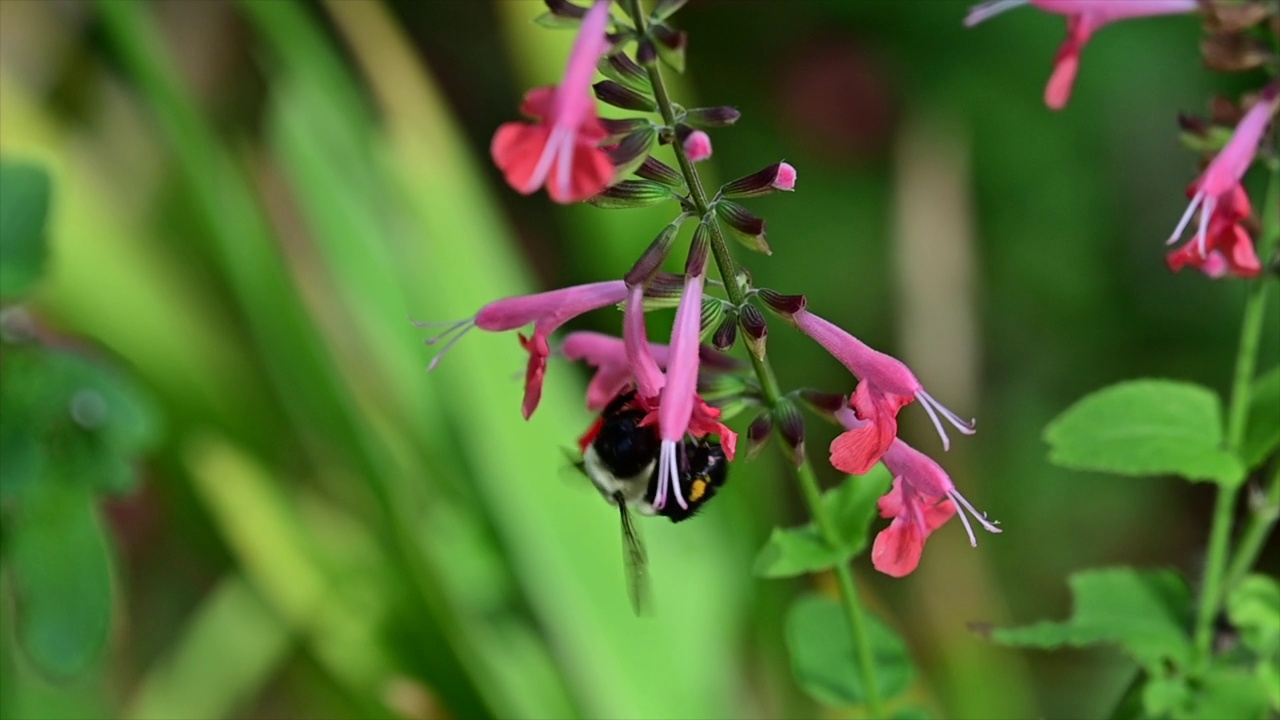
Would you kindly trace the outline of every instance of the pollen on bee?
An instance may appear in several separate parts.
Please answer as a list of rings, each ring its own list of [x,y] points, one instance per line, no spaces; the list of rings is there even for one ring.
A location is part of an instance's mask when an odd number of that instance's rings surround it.
[[[690,492],[690,501],[695,502],[699,501],[705,493],[707,485],[706,481],[700,478],[693,481]]]

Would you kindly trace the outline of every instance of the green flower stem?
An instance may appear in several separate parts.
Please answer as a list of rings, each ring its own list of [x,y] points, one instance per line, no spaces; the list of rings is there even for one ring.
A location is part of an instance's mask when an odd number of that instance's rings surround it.
[[[1252,568],[1257,558],[1280,517],[1280,463],[1278,463],[1265,496],[1261,503],[1256,507],[1242,536],[1238,547],[1228,569],[1225,587],[1228,591],[1239,583]]]
[[[857,656],[861,683],[865,693],[867,710],[874,717],[884,717],[884,709],[874,671],[872,654],[863,611],[851,569],[844,562],[834,569]],[[814,472],[807,459],[802,456],[796,458],[796,471],[805,501],[824,540],[833,547],[840,543],[837,528],[822,506],[819,486]],[[737,267],[717,223],[710,223],[710,248],[730,302],[740,306],[746,301],[737,279]],[[678,164],[690,191],[690,197],[701,216],[706,217],[710,212],[710,206],[699,176],[679,141],[672,143]],[[782,396],[774,372],[766,359],[749,352],[753,367],[760,382],[765,402],[771,409],[778,404]],[[669,126],[675,125],[674,111],[659,67],[655,63],[646,68],[663,121]],[[628,7],[635,26],[642,36],[647,32],[647,19],[638,0],[630,0]]]
[[[1211,653],[1213,620],[1219,611],[1223,597],[1230,538],[1240,485],[1219,487],[1210,535],[1202,596],[1197,615],[1194,636],[1199,666],[1204,669]],[[1226,430],[1227,449],[1238,454],[1245,436],[1250,400],[1265,312],[1265,301],[1269,284],[1269,273],[1265,272],[1251,283],[1245,305],[1241,334],[1232,387]],[[1263,263],[1268,263],[1280,238],[1280,172],[1273,169],[1267,191],[1262,221],[1263,231],[1257,247],[1257,254]]]

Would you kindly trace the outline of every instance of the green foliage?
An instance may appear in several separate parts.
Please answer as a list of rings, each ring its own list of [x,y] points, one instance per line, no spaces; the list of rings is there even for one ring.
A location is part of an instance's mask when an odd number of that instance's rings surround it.
[[[94,508],[94,491],[90,486],[57,477],[47,477],[24,493],[21,513],[8,528],[6,556],[13,577],[17,606],[17,640],[35,666],[52,677],[63,679],[81,674],[91,666],[104,646],[111,617],[111,576],[108,543]]]
[[[48,254],[45,231],[50,199],[50,179],[44,168],[31,163],[12,160],[6,157],[0,159],[0,301],[9,301],[28,291],[42,275]]]
[[[1143,708],[1148,716],[1176,720],[1221,720],[1225,718],[1248,720],[1261,720],[1266,717],[1268,700],[1265,685],[1259,677],[1237,669],[1225,667],[1215,667],[1195,678],[1177,673],[1151,681],[1143,689]]]
[[[1088,395],[1066,410],[1046,427],[1045,438],[1051,446],[1050,461],[1063,467],[1136,476],[1174,474],[1193,480],[1207,480],[1226,485],[1236,485],[1244,479],[1244,468],[1236,457],[1223,449],[1222,413],[1219,399],[1210,390],[1191,384],[1160,380],[1136,380],[1115,385]]]
[[[753,569],[757,576],[768,578],[785,578],[825,569],[846,561],[862,552],[867,543],[870,524],[875,515],[877,499],[887,491],[891,478],[883,465],[878,465],[865,476],[846,478],[838,487],[823,493],[822,502],[827,514],[840,533],[840,545],[833,548],[826,543],[812,523],[796,528],[775,528],[765,545],[757,555]]]
[[[132,467],[133,456],[152,445],[158,436],[158,418],[152,402],[136,384],[113,370],[75,354],[26,346],[9,346],[4,351],[0,384],[0,459],[0,498],[23,497],[35,483],[55,480],[79,484],[96,492],[124,493],[134,488],[135,479]]]
[[[1062,622],[1042,622],[1023,627],[994,629],[991,638],[1001,644],[1049,649],[1065,646],[1080,647],[1098,644],[1117,644],[1149,671],[1158,672],[1167,661],[1183,667],[1191,661],[1192,646],[1188,631],[1190,620],[1190,594],[1185,582],[1178,574],[1170,571],[1140,571],[1129,568],[1116,568],[1078,573],[1069,578],[1075,608],[1071,618]]]
[[[850,639],[849,624],[841,605],[828,597],[811,594],[795,600],[786,614],[785,632],[793,672],[802,689],[819,702],[838,706],[862,704],[865,700],[865,692],[861,684],[858,658]],[[866,623],[877,685],[882,697],[891,698],[903,692],[913,682],[914,670],[906,646],[900,637],[875,617],[867,614]]]
[[[1240,634],[1243,644],[1262,658],[1280,659],[1280,585],[1274,577],[1255,574],[1246,577],[1229,594],[1226,601],[1226,608],[1229,620]]]
[[[1252,386],[1245,436],[1240,452],[1246,468],[1253,468],[1261,464],[1266,457],[1280,445],[1280,365],[1255,380]]]

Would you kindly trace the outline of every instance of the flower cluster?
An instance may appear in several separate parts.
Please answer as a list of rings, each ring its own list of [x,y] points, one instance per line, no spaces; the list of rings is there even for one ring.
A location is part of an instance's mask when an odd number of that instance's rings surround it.
[[[1187,266],[1197,268],[1210,277],[1253,277],[1261,273],[1261,264],[1254,249],[1254,242],[1246,226],[1253,210],[1240,182],[1258,154],[1259,146],[1276,111],[1280,84],[1274,81],[1261,92],[1227,141],[1186,193],[1192,199],[1167,244],[1177,243],[1199,209],[1198,229],[1192,241],[1167,255],[1168,266],[1175,271]],[[1228,3],[1221,0],[989,0],[973,7],[964,22],[970,27],[1018,6],[1030,5],[1042,11],[1067,17],[1067,38],[1058,51],[1044,97],[1046,105],[1055,110],[1064,109],[1073,88],[1083,47],[1099,28],[1121,20],[1204,11],[1210,35],[1202,46],[1206,64],[1216,70],[1231,71],[1252,70],[1264,62],[1267,52],[1254,52],[1244,33],[1267,19],[1269,12],[1262,4]]]
[[[692,164],[712,157],[711,130],[728,127],[740,118],[732,107],[659,107],[652,70],[658,62],[680,69],[686,38],[667,23],[680,2],[659,3],[646,22],[633,25],[611,14],[612,0],[597,0],[587,8],[562,0],[549,0],[551,25],[577,24],[578,34],[560,83],[528,92],[521,108],[532,122],[509,122],[498,128],[491,145],[493,160],[513,189],[527,195],[544,186],[553,202],[588,202],[605,210],[674,203],[679,214],[660,231],[623,277],[491,302],[468,319],[448,324],[427,343],[444,343],[441,356],[472,328],[501,333],[532,325],[532,333],[517,337],[527,356],[522,413],[527,420],[537,409],[557,330],[579,315],[612,306],[623,306],[620,336],[582,331],[567,334],[557,354],[596,369],[586,389],[586,408],[599,411],[624,393],[633,393],[640,425],[654,428],[658,442],[653,508],[690,507],[680,481],[680,454],[687,438],[717,437],[727,461],[737,457],[737,434],[725,425],[724,407],[763,407],[747,434],[752,456],[775,426],[794,458],[803,459],[803,419],[789,397],[768,396],[753,379],[734,374],[740,366],[702,343],[727,351],[740,335],[748,351],[763,362],[768,328],[758,303],[822,345],[856,377],[856,386],[825,411],[845,429],[830,445],[830,463],[842,472],[860,476],[882,462],[895,474],[893,490],[879,501],[881,514],[893,521],[877,537],[871,559],[878,570],[900,578],[917,567],[926,537],[958,511],[973,543],[970,515],[989,531],[1000,531],[967,503],[938,464],[897,439],[898,411],[916,401],[927,413],[948,450],[947,425],[969,435],[975,426],[937,402],[903,363],[866,345],[846,331],[809,311],[805,298],[751,287],[749,275],[723,263],[725,237],[767,255],[766,224],[741,201],[796,188],[796,168],[782,161],[727,183],[710,199],[692,178]],[[648,341],[645,311],[675,307],[669,345]],[[695,224],[680,276],[661,272],[686,222]],[[597,113],[596,101],[643,115],[602,120]],[[655,148],[666,145],[675,154],[679,170],[654,156]],[[584,453],[599,430],[599,421],[578,440]],[[708,277],[710,255],[715,248],[720,281]],[[592,84],[597,70],[608,78]]]

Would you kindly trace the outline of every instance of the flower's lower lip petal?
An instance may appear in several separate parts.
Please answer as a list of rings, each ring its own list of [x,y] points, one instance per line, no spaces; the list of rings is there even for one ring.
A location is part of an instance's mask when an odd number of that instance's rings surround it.
[[[923,551],[924,539],[914,525],[905,520],[895,519],[891,525],[877,535],[872,548],[872,562],[876,570],[893,577],[903,577],[914,571],[918,566]]]

